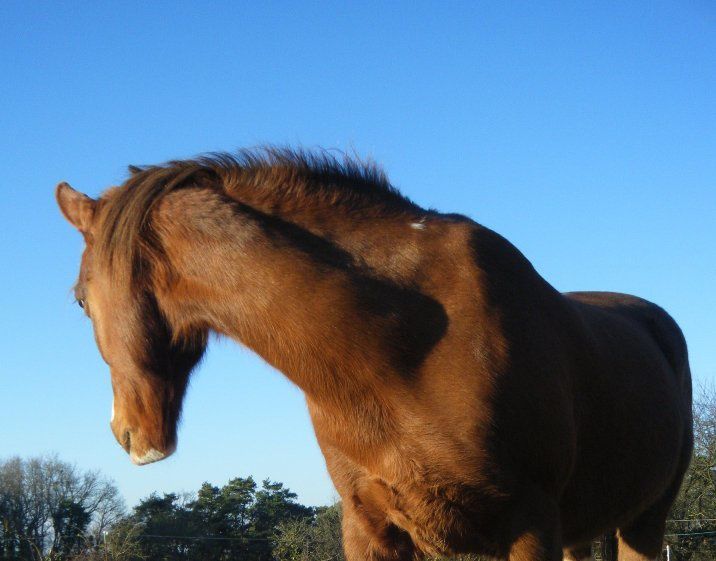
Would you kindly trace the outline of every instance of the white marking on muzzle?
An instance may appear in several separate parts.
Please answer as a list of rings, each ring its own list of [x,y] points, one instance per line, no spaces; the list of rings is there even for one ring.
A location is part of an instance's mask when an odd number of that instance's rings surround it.
[[[414,222],[410,224],[410,227],[413,229],[418,230],[422,230],[426,228],[426,226],[422,221],[420,222]]]
[[[130,458],[133,463],[137,465],[143,465],[159,461],[165,458],[171,454],[173,450],[166,453],[159,451],[155,449],[151,449],[141,456],[139,456],[133,452],[130,453]]]
[[[115,407],[114,398],[112,404],[111,417],[111,421],[109,422],[113,422],[115,417]]]

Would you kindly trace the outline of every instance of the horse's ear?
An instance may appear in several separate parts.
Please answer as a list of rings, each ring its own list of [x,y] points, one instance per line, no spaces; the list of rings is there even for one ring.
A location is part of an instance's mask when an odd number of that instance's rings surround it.
[[[69,184],[62,182],[56,187],[56,198],[61,211],[65,218],[82,233],[87,233],[92,223],[96,204],[95,200],[73,189]]]

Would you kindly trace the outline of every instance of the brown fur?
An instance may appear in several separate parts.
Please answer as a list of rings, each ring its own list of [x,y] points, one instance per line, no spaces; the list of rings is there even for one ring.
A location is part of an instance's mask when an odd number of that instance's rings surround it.
[[[398,561],[420,559],[425,554],[484,553],[516,561],[556,561],[568,547],[580,556],[584,544],[602,532],[619,529],[621,559],[645,560],[659,553],[667,513],[687,465],[692,447],[690,378],[685,343],[677,325],[662,309],[637,297],[608,293],[560,294],[538,275],[524,256],[504,238],[462,216],[425,211],[395,192],[379,168],[328,156],[273,149],[133,169],[129,180],[91,203],[66,185],[58,186],[59,207],[88,240],[76,291],[93,321],[98,345],[111,370],[116,404],[112,431],[136,460],[152,449],[160,456],[174,450],[178,417],[189,373],[202,355],[210,330],[234,338],[253,349],[304,390],[319,443],[344,506],[344,540],[348,561]]]

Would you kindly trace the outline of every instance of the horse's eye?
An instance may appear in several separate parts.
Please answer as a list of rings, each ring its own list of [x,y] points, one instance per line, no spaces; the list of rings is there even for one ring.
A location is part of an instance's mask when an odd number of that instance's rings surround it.
[[[79,306],[79,307],[84,309],[85,305],[85,301],[84,298],[78,298],[76,301]]]

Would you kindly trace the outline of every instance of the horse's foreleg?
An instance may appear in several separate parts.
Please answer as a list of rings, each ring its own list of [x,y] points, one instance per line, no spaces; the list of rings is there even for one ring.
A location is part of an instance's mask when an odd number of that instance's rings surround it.
[[[618,561],[655,561],[661,553],[665,528],[665,523],[668,511],[657,504],[626,527],[618,529]]]
[[[509,548],[508,561],[562,561],[563,555],[559,509],[555,500],[541,492],[535,491],[522,501],[515,511],[512,524],[512,542]]]
[[[564,551],[564,561],[588,561],[592,559],[591,544],[590,544],[575,548],[574,547]]]
[[[618,541],[618,561],[652,561],[658,559],[662,551],[667,518],[673,503],[678,494],[684,473],[688,467],[691,454],[691,437],[687,434],[687,440],[682,450],[680,467],[674,479],[662,497],[631,522],[627,525],[619,528],[617,533]]]

